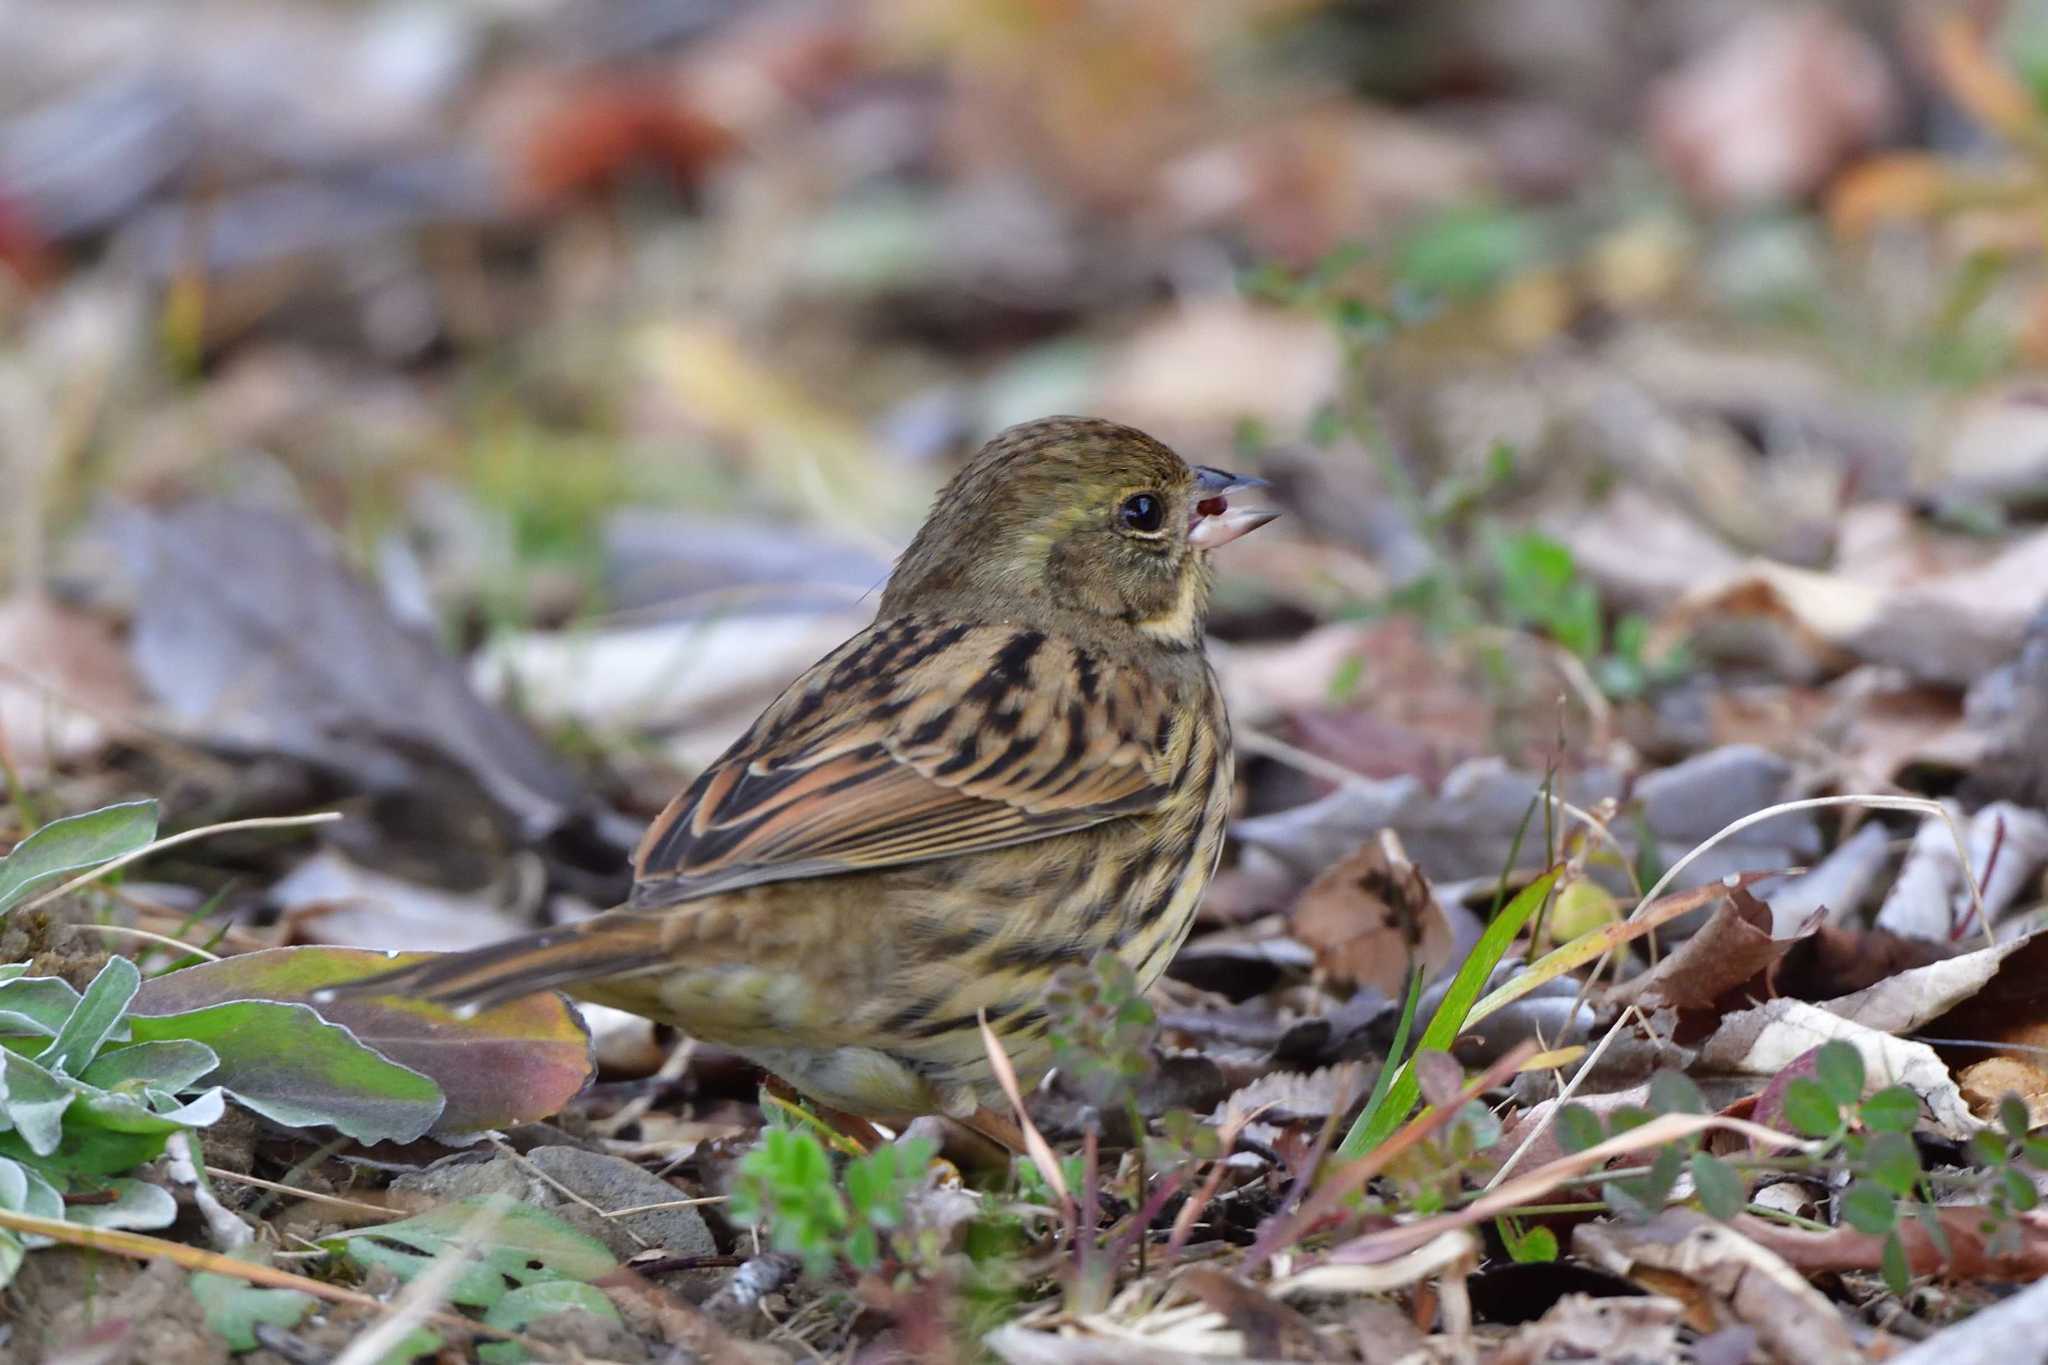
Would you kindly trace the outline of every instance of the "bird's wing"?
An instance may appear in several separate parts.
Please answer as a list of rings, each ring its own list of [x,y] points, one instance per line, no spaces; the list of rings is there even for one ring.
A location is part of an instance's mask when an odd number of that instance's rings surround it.
[[[1192,721],[1192,708],[1170,689],[1057,635],[1023,627],[967,625],[901,616],[872,626],[816,665],[652,824],[636,855],[634,906],[649,908],[761,882],[910,863],[1026,842],[1155,808],[1171,789],[1175,727]]]

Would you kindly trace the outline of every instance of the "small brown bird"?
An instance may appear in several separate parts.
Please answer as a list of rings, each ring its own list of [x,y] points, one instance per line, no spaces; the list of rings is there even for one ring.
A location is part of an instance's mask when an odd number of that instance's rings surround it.
[[[946,487],[889,580],[875,622],[807,671],[652,824],[638,849],[630,904],[577,924],[399,970],[362,986],[479,1006],[550,988],[643,1015],[736,1050],[819,1103],[891,1123],[937,1111],[962,1119],[999,1100],[977,1023],[984,1015],[1027,1081],[1047,1066],[1043,991],[1055,970],[1113,948],[1149,986],[1180,945],[1221,852],[1232,778],[1228,720],[1202,645],[1212,550],[1278,515],[1229,505],[1231,495],[1261,482],[1188,464],[1142,432],[1101,420],[1057,416],[1012,427],[987,443]]]

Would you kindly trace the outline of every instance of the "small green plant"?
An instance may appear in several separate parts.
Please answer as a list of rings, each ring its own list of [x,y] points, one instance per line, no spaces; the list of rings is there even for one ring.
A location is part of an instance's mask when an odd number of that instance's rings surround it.
[[[1462,1191],[1467,1176],[1477,1173],[1483,1164],[1478,1154],[1498,1142],[1502,1133],[1498,1119],[1483,1102],[1475,1099],[1460,1105],[1448,1125],[1401,1153],[1384,1172],[1397,1195],[1391,1203],[1405,1212],[1427,1215],[1440,1212],[1452,1205]],[[1455,1103],[1465,1083],[1464,1071],[1446,1051],[1419,1051],[1411,1062],[1424,1101],[1435,1108]]]
[[[459,1200],[402,1221],[353,1230],[322,1242],[322,1247],[364,1269],[383,1268],[407,1283],[454,1257],[465,1262],[441,1292],[448,1302],[482,1311],[485,1324],[513,1332],[551,1314],[576,1309],[616,1324],[621,1319],[609,1299],[589,1282],[616,1269],[617,1260],[603,1244],[563,1222],[557,1215],[498,1196],[488,1201]],[[439,1335],[422,1326],[406,1339],[390,1359],[409,1359],[441,1349]],[[477,1347],[477,1357],[488,1365],[517,1365],[527,1354],[516,1342],[494,1342]]]
[[[822,1141],[806,1128],[770,1127],[763,1132],[760,1144],[743,1159],[731,1212],[740,1221],[766,1223],[775,1249],[801,1258],[810,1273],[821,1276],[844,1264],[860,1271],[929,1265],[936,1251],[907,1236],[909,1197],[925,1187],[937,1146],[925,1138],[906,1139],[849,1161],[837,1173]]]
[[[586,1034],[558,1002],[533,1015],[517,1009],[492,1021],[465,1021],[430,1005],[380,1013],[375,1002],[341,1002],[328,1007],[355,1027],[326,1018],[306,1000],[311,992],[391,966],[383,954],[311,947],[275,950],[166,973],[145,983],[134,961],[110,956],[82,992],[59,977],[31,975],[33,962],[0,964],[0,1210],[99,1228],[155,1229],[174,1221],[178,1206],[167,1189],[129,1174],[162,1155],[175,1137],[203,1130],[222,1118],[231,1099],[270,1121],[290,1127],[327,1126],[363,1143],[415,1140],[431,1132],[474,1131],[540,1115],[581,1087],[590,1067]],[[0,858],[0,915],[71,875],[147,850],[158,826],[155,803],[138,801],[51,821]],[[447,1061],[449,1030],[502,1050],[484,1096]],[[26,1251],[47,1243],[38,1236],[0,1229],[0,1287],[10,1281]],[[423,1061],[417,1069],[389,1056],[372,1042]],[[451,1092],[430,1071],[450,1076]]]
[[[1650,623],[1639,615],[1625,614],[1616,619],[1610,632],[1605,623],[1606,614],[1595,586],[1581,574],[1569,547],[1539,532],[1527,531],[1495,537],[1493,555],[1502,615],[1511,622],[1543,633],[1584,662],[1603,692],[1618,699],[1640,696],[1653,686],[1681,674],[1690,664],[1680,650],[1652,661],[1646,657]]]
[[[1842,1188],[1838,1209],[1841,1223],[1883,1241],[1882,1270],[1889,1288],[1903,1294],[1911,1273],[1901,1230],[1907,1218],[1918,1219],[1932,1243],[1947,1254],[1947,1237],[1936,1211],[1936,1184],[1975,1198],[1990,1255],[2018,1255],[2024,1236],[2018,1217],[2040,1203],[2032,1172],[2048,1171],[2048,1139],[2032,1136],[2027,1106],[2010,1096],[1999,1107],[1999,1127],[1973,1135],[1970,1146],[1977,1170],[1935,1174],[1925,1168],[1913,1132],[1922,1112],[1919,1100],[1909,1088],[1895,1084],[1864,1094],[1868,1078],[1860,1051],[1839,1039],[1815,1049],[1809,1074],[1796,1075],[1784,1085],[1779,1100],[1783,1123],[1820,1146],[1807,1157],[1772,1159],[1769,1169],[1809,1171]],[[1600,1192],[1611,1213],[1634,1222],[1649,1219],[1671,1199],[1682,1173],[1690,1172],[1696,1198],[1706,1213],[1728,1219],[1748,1208],[1746,1164],[1713,1156],[1689,1139],[1660,1147],[1647,1169],[1605,1179]],[[1707,1113],[1696,1087],[1678,1072],[1661,1072],[1652,1081],[1649,1106],[1618,1108],[1603,1119],[1581,1104],[1564,1105],[1556,1120],[1558,1137],[1567,1150],[1582,1151],[1667,1113]]]

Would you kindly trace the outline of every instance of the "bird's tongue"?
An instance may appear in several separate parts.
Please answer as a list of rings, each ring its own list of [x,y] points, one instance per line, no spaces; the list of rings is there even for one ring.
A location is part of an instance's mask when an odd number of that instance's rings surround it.
[[[1231,509],[1227,499],[1220,495],[1213,495],[1196,502],[1195,517],[1189,531],[1188,541],[1198,548],[1212,549],[1228,543],[1276,518],[1279,512],[1260,508]]]

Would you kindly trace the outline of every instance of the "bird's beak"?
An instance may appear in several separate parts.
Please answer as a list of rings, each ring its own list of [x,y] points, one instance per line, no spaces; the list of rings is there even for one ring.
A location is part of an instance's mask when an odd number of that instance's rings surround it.
[[[1190,513],[1189,543],[1201,549],[1214,549],[1259,528],[1280,515],[1277,510],[1254,507],[1232,508],[1228,500],[1233,494],[1268,486],[1266,480],[1236,474],[1206,466],[1195,468],[1196,482],[1195,501]]]

